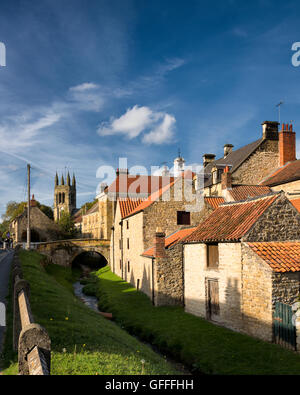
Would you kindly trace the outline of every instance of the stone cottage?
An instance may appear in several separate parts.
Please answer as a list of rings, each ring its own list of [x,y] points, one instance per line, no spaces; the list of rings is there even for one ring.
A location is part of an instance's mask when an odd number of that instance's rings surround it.
[[[184,240],[184,295],[185,311],[238,331],[244,332],[268,341],[273,341],[273,330],[275,306],[278,302],[291,304],[299,300],[300,280],[300,262],[298,253],[300,242],[300,214],[282,192],[238,202],[222,204]]]
[[[43,242],[55,240],[59,239],[60,231],[58,225],[52,220],[47,216],[38,208],[37,203],[33,196],[30,203],[31,236],[31,242]],[[15,218],[10,225],[10,230],[11,236],[15,243],[19,243],[26,242],[27,238],[27,208],[25,208],[22,214]]]

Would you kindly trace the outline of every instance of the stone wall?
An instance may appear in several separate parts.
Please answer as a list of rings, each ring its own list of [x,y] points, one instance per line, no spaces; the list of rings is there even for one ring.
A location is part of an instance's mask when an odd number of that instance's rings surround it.
[[[245,162],[241,164],[237,170],[233,172],[232,184],[243,184],[256,185],[258,184],[273,171],[275,171],[279,166],[279,162],[278,141],[274,140],[265,140]]]
[[[207,318],[207,280],[218,280],[219,286],[219,301],[220,311],[219,315],[213,317],[213,321],[230,328],[237,330],[242,330],[241,293],[242,293],[241,286],[241,243],[219,243],[219,267],[216,269],[207,268],[206,244],[188,244],[184,246],[184,299],[186,312],[205,318]]]
[[[300,273],[298,272],[294,273],[290,272],[284,273],[279,273],[273,272],[272,281],[273,281],[272,296],[272,303],[273,311],[275,311],[275,306],[276,302],[279,302],[291,305],[294,303],[299,301],[300,289]]]
[[[282,193],[277,199],[263,214],[247,234],[243,237],[243,241],[253,241],[257,242],[299,240],[300,238],[300,214],[285,196]]]
[[[154,284],[155,290],[154,301],[155,305],[183,305],[183,244],[178,244],[164,251],[166,252],[166,258],[154,258]]]
[[[243,331],[250,335],[260,338],[266,341],[272,341],[272,279],[273,273],[270,267],[244,243],[242,243],[242,301],[243,323]]]
[[[287,193],[299,193],[300,195],[300,180],[295,181],[291,182],[288,183],[275,186],[274,186],[270,188],[274,191],[283,191]]]

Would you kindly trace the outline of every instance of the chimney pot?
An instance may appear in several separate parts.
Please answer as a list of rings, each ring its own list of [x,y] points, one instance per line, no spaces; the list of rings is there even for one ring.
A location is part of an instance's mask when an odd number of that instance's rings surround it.
[[[225,144],[224,147],[224,158],[226,158],[232,151],[234,146],[231,144]]]

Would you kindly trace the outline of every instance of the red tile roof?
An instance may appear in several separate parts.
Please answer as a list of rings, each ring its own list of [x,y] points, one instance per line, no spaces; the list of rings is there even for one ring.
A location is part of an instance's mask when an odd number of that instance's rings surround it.
[[[119,199],[119,203],[121,215],[122,218],[124,218],[132,213],[143,201],[143,199],[137,199],[139,198],[133,199],[135,198],[130,199],[129,198],[125,199]]]
[[[173,246],[182,241],[194,231],[196,230],[196,227],[192,227],[194,228],[190,228],[182,229],[166,237],[165,242],[165,248],[169,248],[169,247]],[[149,249],[145,251],[142,255],[148,257],[154,257],[154,246]]]
[[[271,188],[267,186],[253,185],[233,185],[232,189],[230,190],[229,190],[231,195],[235,201],[239,201],[248,199],[249,197],[253,197],[266,195],[271,193]]]
[[[109,194],[115,194],[117,193],[124,197],[136,197],[137,194],[141,194],[145,197],[149,196],[152,193],[160,189],[162,186],[167,184],[174,180],[174,177],[149,176],[141,175],[135,175],[120,174],[114,181],[106,190]]]
[[[204,197],[206,203],[207,203],[214,209],[218,208],[219,206],[225,202],[225,199],[222,197]]]
[[[296,209],[300,212],[300,198],[291,200],[290,201]]]
[[[276,272],[300,272],[300,242],[255,242],[253,243],[248,243],[249,247],[258,255]]]
[[[295,160],[297,161],[287,163],[286,165],[278,169],[270,176],[266,179],[261,182],[261,185],[264,185],[273,186],[282,184],[298,180],[300,180],[300,160]]]
[[[279,194],[274,194],[274,195],[237,203],[227,203],[218,207],[207,219],[200,224],[197,228],[185,241],[189,243],[223,241],[237,241],[241,239],[270,205],[278,198]]]

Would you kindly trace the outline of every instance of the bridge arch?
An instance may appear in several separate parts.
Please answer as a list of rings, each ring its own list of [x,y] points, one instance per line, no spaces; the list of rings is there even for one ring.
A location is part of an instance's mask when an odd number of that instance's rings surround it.
[[[70,259],[70,264],[72,267],[77,266],[84,265],[89,266],[92,268],[99,269],[107,265],[109,263],[108,262],[104,255],[98,251],[76,251],[76,252]]]
[[[37,249],[40,253],[45,255],[55,264],[63,266],[68,266],[72,265],[73,260],[83,252],[94,252],[100,254],[109,262],[110,248],[110,244],[108,240],[92,239],[69,239],[71,240],[56,241],[41,243],[37,244]]]

